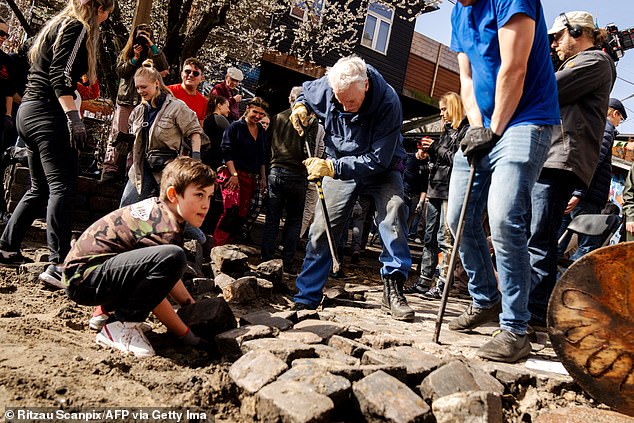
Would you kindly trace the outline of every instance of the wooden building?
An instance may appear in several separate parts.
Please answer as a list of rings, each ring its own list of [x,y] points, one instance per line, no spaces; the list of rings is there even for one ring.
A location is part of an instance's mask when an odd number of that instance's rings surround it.
[[[353,52],[361,57],[369,64],[375,67],[398,93],[402,100],[404,119],[410,119],[414,117],[437,115],[437,105],[432,101],[420,101],[424,97],[413,94],[421,90],[412,86],[420,77],[408,75],[412,55],[410,48],[413,39],[417,38],[414,31],[415,23],[398,17],[399,9],[387,7],[378,2],[370,3],[364,22],[359,22],[361,38],[356,42]],[[292,40],[284,40],[277,51],[265,53],[261,61],[257,93],[269,101],[272,113],[276,113],[288,107],[287,97],[291,87],[307,80],[322,77],[327,67],[332,65],[341,57],[333,52],[315,57],[315,63],[301,62],[287,52]],[[301,19],[301,8],[295,7],[290,10],[288,14],[282,16],[274,25],[297,26]],[[422,13],[427,13],[436,9],[428,6]]]

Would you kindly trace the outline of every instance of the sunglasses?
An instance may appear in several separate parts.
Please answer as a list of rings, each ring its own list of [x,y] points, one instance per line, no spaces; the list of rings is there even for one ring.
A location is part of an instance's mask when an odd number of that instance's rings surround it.
[[[184,72],[186,75],[190,75],[191,74],[195,77],[196,77],[200,76],[200,72],[196,70],[185,69]]]
[[[565,28],[560,31],[554,34],[553,37],[553,41],[558,43],[564,34],[566,30],[566,28]]]
[[[10,34],[2,30],[0,30],[0,37],[8,37],[9,35]]]

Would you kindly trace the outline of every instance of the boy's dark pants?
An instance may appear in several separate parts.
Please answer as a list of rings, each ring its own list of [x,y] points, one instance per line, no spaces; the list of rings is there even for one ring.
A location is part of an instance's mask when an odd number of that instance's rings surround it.
[[[101,305],[108,311],[114,311],[114,315],[117,320],[136,322],[144,321],[152,310],[165,298],[184,273],[186,268],[186,257],[182,248],[174,245],[162,245],[138,249],[121,253],[109,259],[91,273],[86,280],[77,285],[71,285],[67,290],[70,298],[79,304],[92,306]]]

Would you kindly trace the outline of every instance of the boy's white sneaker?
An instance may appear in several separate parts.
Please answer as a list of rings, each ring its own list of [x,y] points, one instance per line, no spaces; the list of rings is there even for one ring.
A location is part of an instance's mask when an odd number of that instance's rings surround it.
[[[99,305],[101,306],[96,306],[91,317],[89,321],[89,328],[96,331],[101,331],[103,327],[109,318],[110,314],[103,309],[103,306]],[[152,327],[146,322],[143,322],[138,324],[140,329],[144,333],[152,331]]]
[[[103,346],[111,347],[126,353],[132,353],[137,357],[147,357],[154,356],[155,352],[151,345],[145,336],[140,326],[143,322],[123,322],[115,321],[105,325],[96,337],[96,343]]]
[[[105,311],[101,305],[95,308],[91,317],[89,321],[89,325],[90,329],[97,331],[101,331],[109,317],[109,313]]]

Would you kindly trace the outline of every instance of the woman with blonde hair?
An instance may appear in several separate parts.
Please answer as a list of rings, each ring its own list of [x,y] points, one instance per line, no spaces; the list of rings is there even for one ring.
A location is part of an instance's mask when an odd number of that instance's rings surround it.
[[[202,129],[195,113],[182,101],[174,97],[164,83],[159,71],[154,68],[152,60],[148,59],[135,73],[134,78],[136,89],[141,98],[141,102],[132,112],[129,119],[131,131],[135,138],[133,148],[133,163],[128,174],[129,178],[121,199],[121,207],[152,197],[158,196],[163,168],[173,159],[188,152],[192,158],[200,160]]]
[[[429,299],[440,299],[446,277],[446,267],[440,268],[440,275],[435,286],[431,289],[438,262],[438,255],[441,251],[441,243],[444,263],[451,252],[452,237],[446,222],[446,217],[449,183],[453,162],[453,158],[468,128],[468,124],[460,96],[454,92],[449,92],[440,97],[439,104],[442,129],[442,134],[438,142],[433,142],[432,138],[422,138],[421,147],[415,156],[421,161],[429,156],[429,179],[427,193],[428,204],[426,218],[423,253],[421,264],[421,275],[417,283],[405,292],[410,293],[418,293]]]
[[[0,263],[17,265],[25,261],[19,250],[26,232],[36,218],[46,206],[47,241],[50,252],[49,259],[52,264],[39,276],[41,280],[57,287],[63,287],[61,280],[61,265],[70,249],[73,202],[78,174],[78,153],[87,139],[87,133],[79,112],[80,98],[76,91],[76,85],[85,73],[92,84],[97,78],[97,56],[100,24],[107,19],[114,6],[114,0],[69,0],[65,8],[48,22],[35,38],[29,56],[31,62],[26,89],[17,116],[17,127],[20,137],[26,142],[31,181],[31,187],[19,202],[0,239]]]

